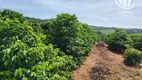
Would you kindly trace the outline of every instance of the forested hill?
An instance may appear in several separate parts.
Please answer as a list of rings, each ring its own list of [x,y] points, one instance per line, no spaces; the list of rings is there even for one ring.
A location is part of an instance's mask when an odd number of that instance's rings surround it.
[[[42,22],[47,21],[52,19],[42,19],[31,17],[25,17],[27,20],[34,21]]]
[[[105,33],[111,32],[115,32],[113,31],[118,28],[113,27],[109,27],[99,26],[89,25],[99,33],[101,32],[107,34]],[[140,33],[142,33],[142,29],[134,28],[129,28],[125,29],[127,28],[121,28],[124,30],[129,34]]]

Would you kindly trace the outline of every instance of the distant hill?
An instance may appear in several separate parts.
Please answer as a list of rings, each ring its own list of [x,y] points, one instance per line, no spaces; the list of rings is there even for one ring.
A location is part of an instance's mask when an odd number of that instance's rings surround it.
[[[41,22],[50,20],[52,19],[41,19],[28,17],[25,17],[26,19],[30,21],[34,21]]]
[[[113,32],[115,32],[113,31],[118,28],[113,27],[109,27],[99,26],[95,26],[91,25],[89,26],[96,30],[97,33],[100,34],[107,34]],[[138,29],[134,28],[127,29],[121,28],[124,30],[129,34],[140,33],[142,33],[142,29]],[[42,22],[47,21],[52,19],[41,19],[28,17],[24,17],[29,21],[30,21]]]
[[[90,27],[91,27],[97,31],[97,32],[101,32],[105,34],[111,33],[112,32],[116,29],[118,29],[114,27],[110,27],[96,26],[90,25]],[[121,28],[124,30],[129,34],[142,33],[142,29],[132,28],[125,29],[127,28],[125,28]]]

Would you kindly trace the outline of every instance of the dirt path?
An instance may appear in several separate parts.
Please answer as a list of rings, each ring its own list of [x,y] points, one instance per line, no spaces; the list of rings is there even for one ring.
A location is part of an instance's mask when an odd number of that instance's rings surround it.
[[[123,60],[123,59],[122,55],[119,55],[110,51],[105,47],[98,45],[99,46],[94,46],[94,49],[93,47],[92,51],[89,56],[86,57],[86,59],[82,65],[77,70],[73,71],[74,78],[72,79],[75,80],[142,80],[142,76],[141,72],[139,68],[129,67],[124,65]]]

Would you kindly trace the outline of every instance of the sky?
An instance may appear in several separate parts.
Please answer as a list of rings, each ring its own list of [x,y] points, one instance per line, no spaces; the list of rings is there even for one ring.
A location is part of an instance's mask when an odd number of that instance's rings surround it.
[[[14,10],[20,12],[25,16],[33,17],[43,19],[48,19],[56,17],[57,14],[64,13],[76,14],[80,22],[86,23],[90,25],[101,26],[109,27],[128,28],[141,28],[142,30],[142,0],[130,0],[132,1],[130,5],[134,4],[134,7],[130,9],[124,9],[119,5],[115,2],[122,1],[122,0],[1,0],[0,1],[0,9],[6,8]],[[126,1],[127,0],[123,0],[124,1]]]

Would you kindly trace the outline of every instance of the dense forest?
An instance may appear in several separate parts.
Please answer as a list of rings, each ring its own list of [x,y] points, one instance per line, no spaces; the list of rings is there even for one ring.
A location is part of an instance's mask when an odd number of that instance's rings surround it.
[[[87,56],[96,42],[101,41],[103,41],[107,43],[109,48],[116,51],[120,52],[124,52],[126,49],[126,54],[124,55],[125,61],[124,59],[124,63],[130,65],[134,65],[141,62],[142,58],[142,54],[140,50],[142,50],[142,34],[140,34],[142,31],[138,29],[136,32],[134,32],[130,30],[117,29],[113,28],[114,30],[106,35],[102,35],[103,33],[99,29],[95,31],[95,29],[84,23],[80,22],[75,14],[72,15],[67,13],[58,14],[55,18],[44,20],[33,18],[26,17],[22,14],[18,12],[12,10],[6,9],[4,9],[0,11],[0,79],[3,80],[70,80],[74,77],[73,76],[71,71],[76,68],[80,66],[84,60],[85,56]],[[102,37],[103,39],[100,38]]]

